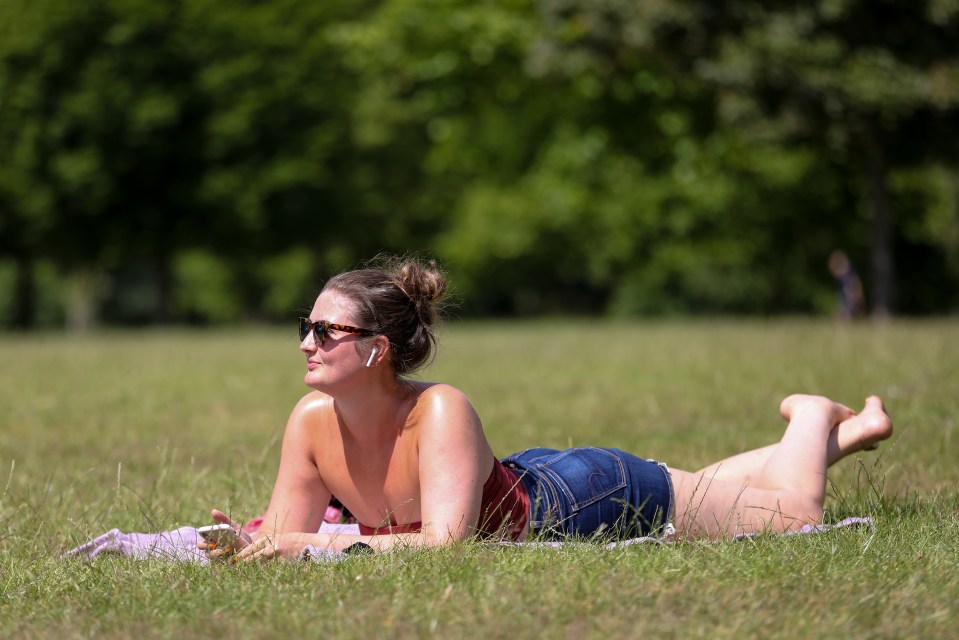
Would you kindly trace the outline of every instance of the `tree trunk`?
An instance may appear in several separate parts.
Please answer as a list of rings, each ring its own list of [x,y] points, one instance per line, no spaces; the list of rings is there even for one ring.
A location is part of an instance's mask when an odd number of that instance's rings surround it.
[[[161,255],[155,260],[154,264],[157,287],[157,300],[156,319],[159,324],[169,324],[173,317],[173,284],[172,261],[170,255]]]
[[[84,333],[88,331],[97,323],[97,309],[100,280],[96,271],[92,268],[78,270],[69,277],[69,298],[67,310],[67,329],[73,333]]]
[[[14,329],[27,330],[34,327],[36,316],[36,296],[35,265],[31,256],[23,255],[16,258],[16,276],[14,298],[14,308],[12,322]]]
[[[874,136],[870,135],[868,141],[868,161],[867,190],[871,229],[871,275],[872,279],[871,296],[871,315],[877,319],[886,319],[894,313],[896,299],[893,247],[892,214],[889,200],[887,168],[885,163],[881,146]]]

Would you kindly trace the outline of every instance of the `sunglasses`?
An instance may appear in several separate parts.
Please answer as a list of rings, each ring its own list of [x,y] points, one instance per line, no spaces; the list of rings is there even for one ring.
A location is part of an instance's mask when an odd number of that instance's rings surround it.
[[[300,317],[298,320],[298,329],[301,342],[307,338],[312,329],[315,342],[320,345],[324,345],[330,330],[333,330],[360,336],[370,336],[379,335],[375,331],[351,326],[333,323],[323,320],[313,322],[308,318]]]

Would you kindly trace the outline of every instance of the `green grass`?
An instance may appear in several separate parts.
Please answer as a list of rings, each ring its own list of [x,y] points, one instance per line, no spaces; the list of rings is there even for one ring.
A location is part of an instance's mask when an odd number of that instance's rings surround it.
[[[206,523],[209,507],[220,506],[243,518],[258,513],[269,499],[285,417],[302,392],[303,365],[292,330],[117,332],[78,339],[57,335],[0,337],[0,637],[29,638],[214,636],[281,637],[637,637],[653,634],[663,637],[952,637],[959,624],[959,432],[959,322],[948,320],[840,327],[824,321],[713,321],[644,323],[545,322],[452,324],[445,327],[439,359],[425,377],[454,383],[471,395],[498,455],[533,446],[606,445],[621,448],[686,469],[777,440],[784,426],[776,410],[782,396],[797,391],[824,393],[856,407],[871,392],[885,397],[897,432],[878,452],[845,461],[835,469],[826,519],[862,514],[875,518],[877,530],[843,530],[820,536],[604,550],[588,545],[555,550],[502,548],[470,543],[439,551],[409,551],[324,565],[200,566],[102,556],[94,562],[58,560],[59,553],[115,526],[125,531],[153,531]]]

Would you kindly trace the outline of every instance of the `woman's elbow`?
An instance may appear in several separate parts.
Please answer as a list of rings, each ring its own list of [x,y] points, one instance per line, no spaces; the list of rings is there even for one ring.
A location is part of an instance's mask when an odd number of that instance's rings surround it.
[[[464,541],[470,538],[473,534],[469,530],[465,529],[450,527],[428,527],[421,530],[422,543],[424,547],[437,548],[448,547]]]

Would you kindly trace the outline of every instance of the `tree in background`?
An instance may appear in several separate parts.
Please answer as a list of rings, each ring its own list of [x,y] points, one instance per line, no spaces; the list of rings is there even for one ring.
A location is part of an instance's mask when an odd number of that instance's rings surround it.
[[[936,0],[927,2],[823,0],[818,3],[757,8],[746,3],[732,3],[727,21],[735,23],[719,40],[714,61],[701,66],[702,76],[731,91],[720,105],[731,122],[742,125],[762,121],[767,132],[783,140],[812,139],[859,176],[861,201],[867,213],[872,285],[871,292],[873,315],[886,316],[897,306],[896,245],[906,221],[897,222],[891,176],[895,171],[942,161],[955,164],[959,150],[955,143],[959,130],[959,3]],[[908,214],[907,203],[902,203],[900,214]]]
[[[293,305],[291,296],[277,293],[285,282],[306,294],[306,281],[370,251],[370,234],[365,232],[372,223],[346,195],[355,163],[348,117],[357,80],[344,70],[338,51],[329,43],[326,31],[359,11],[363,3],[333,1],[320,3],[201,0],[191,3],[180,28],[189,40],[197,71],[194,89],[206,106],[201,145],[194,151],[203,163],[195,196],[210,223],[210,233],[195,244],[181,265],[180,275],[196,274],[184,287],[196,286],[195,294],[180,297],[189,311],[210,317],[211,310],[202,303],[210,287],[229,290],[232,299],[219,307],[235,309],[234,317],[262,317],[278,310],[262,308],[269,300],[284,299],[283,306]],[[221,278],[210,280],[210,271],[223,271]]]
[[[872,269],[864,274],[876,313],[892,310],[894,282],[910,282],[898,299],[906,312],[952,310],[959,299],[959,197],[956,186],[956,8],[950,0],[916,3],[832,1],[774,4],[547,0],[391,0],[356,2],[94,0],[81,6],[64,0],[9,0],[0,6],[0,148],[0,290],[17,291],[16,324],[28,325],[36,307],[31,294],[57,277],[73,284],[76,317],[97,308],[111,321],[144,322],[166,319],[216,321],[291,316],[328,274],[383,251],[429,250],[448,265],[468,314],[569,312],[633,314],[822,312],[831,308],[831,282],[825,259],[838,246]]]
[[[52,261],[70,276],[73,287],[72,321],[81,326],[92,320],[96,282],[104,271],[118,265],[142,264],[155,272],[160,302],[150,308],[162,322],[169,308],[171,254],[179,243],[204,230],[204,220],[192,195],[197,190],[202,160],[194,151],[200,136],[202,107],[191,87],[195,69],[186,54],[190,44],[176,37],[181,2],[153,3],[141,0],[101,0],[80,4],[41,0],[4,3],[6,30],[1,78],[3,110],[0,138],[13,155],[4,165],[3,193],[11,219],[21,221],[14,229],[14,242],[32,254]]]
[[[695,76],[715,90],[717,127],[736,129],[750,145],[811,145],[818,159],[854,177],[868,225],[858,231],[869,240],[873,313],[884,317],[894,310],[896,298],[895,249],[909,223],[894,216],[894,196],[890,176],[897,171],[944,162],[955,166],[959,128],[959,4],[946,0],[924,2],[831,0],[808,3],[789,2],[757,3],[747,1],[644,3],[609,0],[585,5],[564,0],[542,1],[551,28],[551,45],[567,56],[592,59],[592,67],[617,68],[636,51],[662,60],[679,74]],[[837,210],[833,216],[858,218],[857,210]],[[848,240],[836,234],[836,242]]]
[[[671,311],[753,312],[813,310],[830,245],[821,228],[837,225],[831,211],[851,204],[841,187],[843,174],[819,163],[815,149],[752,148],[736,129],[721,127],[715,113],[715,89],[681,67],[668,50],[622,44],[624,17],[609,13],[611,5],[635,13],[633,3],[567,3],[568,12],[544,2],[535,14],[527,2],[472,4],[451,0],[428,3],[392,0],[340,35],[361,78],[380,143],[388,147],[396,130],[428,128],[426,193],[456,193],[437,237],[436,250],[451,262],[461,292],[475,311],[505,313],[554,311],[640,313]],[[814,264],[794,246],[797,232],[822,255]]]
[[[20,265],[16,322],[26,327],[32,315],[30,261],[48,259],[66,274],[72,286],[70,317],[74,325],[87,325],[98,307],[114,318],[138,322],[165,321],[177,314],[176,275],[197,271],[177,265],[184,253],[193,265],[205,263],[206,280],[231,290],[213,294],[234,310],[264,298],[257,262],[299,246],[319,246],[330,253],[361,238],[362,220],[333,225],[335,217],[350,218],[351,207],[337,208],[348,167],[349,132],[344,115],[350,106],[349,77],[340,72],[323,37],[323,27],[342,17],[335,2],[303,7],[294,2],[228,3],[221,0],[157,3],[140,0],[99,0],[81,5],[60,0],[4,3],[7,36],[2,47],[0,140],[13,151],[0,166],[0,200],[4,205],[2,253],[15,257]],[[224,259],[236,277],[210,279],[208,272]]]

